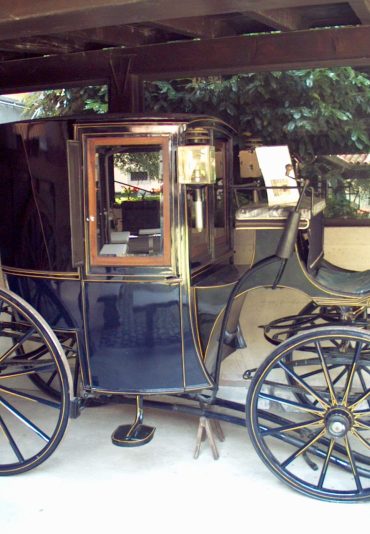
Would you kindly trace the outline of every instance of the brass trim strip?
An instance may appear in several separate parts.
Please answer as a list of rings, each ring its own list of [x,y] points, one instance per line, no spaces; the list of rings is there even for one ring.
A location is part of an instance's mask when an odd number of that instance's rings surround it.
[[[222,284],[217,284],[206,286],[193,286],[196,291],[199,290],[209,290],[222,288],[226,287],[233,286],[239,281],[237,280],[236,280],[233,282]]]
[[[74,280],[81,280],[80,272],[54,272],[40,271],[21,269],[6,266],[2,266],[2,269],[5,274],[20,276],[30,277],[35,278],[40,278]]]
[[[274,225],[270,224],[269,226],[266,222],[266,225],[257,226],[257,225],[244,226],[244,227],[240,226],[236,226],[234,229],[238,231],[259,230],[280,230],[285,228],[285,224],[278,225]],[[299,228],[299,230],[305,230],[309,228],[309,221],[305,219],[303,224],[300,223]],[[285,222],[287,220],[285,219],[280,219],[276,219],[277,223],[280,220]]]
[[[202,346],[200,336],[199,322],[198,317],[199,317],[198,312],[198,307],[196,289],[198,289],[193,287],[191,288],[192,294],[192,301],[194,309],[194,314],[195,328],[199,349],[199,351],[202,359],[204,362],[204,357],[205,355],[202,349]]]
[[[143,395],[144,397],[149,396],[176,395],[180,393],[188,393],[200,391],[213,387],[213,383],[208,386],[207,385],[196,387],[182,388],[173,388],[169,390],[162,389],[152,390],[145,390],[123,391],[117,391],[113,390],[96,388],[95,386],[90,388],[91,393],[99,393],[118,395],[135,396],[139,395]]]
[[[181,285],[179,288],[179,299],[180,317],[180,321],[181,343],[181,356],[182,370],[183,384],[184,390],[186,387],[186,377],[185,358],[184,337],[184,331],[183,310],[183,297],[182,292],[183,288]]]
[[[127,279],[129,280],[123,279],[106,280],[102,279],[86,278],[84,280],[85,283],[112,283],[129,284],[140,283],[147,284],[152,283],[150,284],[165,285],[180,285],[184,281],[180,278],[170,279],[163,278],[155,279]],[[109,274],[105,276],[110,276]]]
[[[87,327],[88,323],[87,323],[86,300],[86,295],[85,282],[86,281],[82,280],[81,288],[82,296],[81,294],[82,300],[82,305],[83,329],[83,333],[85,341],[86,353],[86,362],[88,373],[88,382],[91,387],[92,384],[92,374],[90,364],[90,359],[88,339],[87,332]]]

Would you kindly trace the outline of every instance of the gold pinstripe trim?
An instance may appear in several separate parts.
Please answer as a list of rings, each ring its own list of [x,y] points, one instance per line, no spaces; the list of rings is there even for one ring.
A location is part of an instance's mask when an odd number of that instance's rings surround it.
[[[182,370],[183,384],[184,390],[186,387],[186,376],[185,359],[184,338],[184,333],[183,312],[183,304],[182,287],[180,287],[179,290],[179,299],[180,317],[180,321],[181,343],[181,356]]]
[[[148,396],[160,396],[167,395],[171,396],[176,395],[180,393],[188,393],[202,391],[206,389],[210,389],[214,385],[212,384],[206,385],[208,384],[197,387],[193,386],[192,387],[178,388],[174,388],[166,390],[161,389],[141,390],[119,391],[111,390],[100,388],[94,386],[90,388],[91,393],[120,395],[133,396],[141,395],[145,397]]]
[[[169,285],[169,286],[174,285],[181,285],[183,281],[181,278],[167,279],[164,277],[156,279],[149,279],[151,278],[143,279],[119,279],[109,280],[95,279],[90,277],[84,279],[84,283],[98,283],[103,284],[107,283],[128,284],[140,283],[141,284],[146,284]],[[110,276],[109,274],[104,276]]]
[[[2,266],[2,269],[5,274],[20,276],[37,278],[75,280],[81,280],[80,272],[61,272],[45,271],[41,271],[22,269],[15,268],[6,266]]]
[[[17,397],[33,402],[38,403],[37,399],[33,399],[29,397],[25,394],[18,393],[6,390],[3,389],[0,384],[0,392],[4,393],[3,394]],[[16,375],[9,375],[5,377],[5,379],[14,377],[15,376],[21,376],[25,373],[19,373]]]
[[[243,227],[239,226],[235,227],[235,230],[239,231],[252,230],[279,230],[284,229],[286,220],[286,218],[274,218],[273,220],[277,222],[282,221],[282,222],[281,226],[274,225],[266,223],[259,226],[252,225],[249,227],[247,226]],[[300,225],[299,226],[299,230],[305,230],[309,228],[309,221],[306,219],[301,219]],[[258,218],[250,218],[247,220],[261,220]]]
[[[236,280],[233,282],[222,284],[218,284],[207,286],[194,286],[194,288],[196,291],[201,290],[212,290],[226,287],[230,286],[234,286],[238,281],[239,280]]]
[[[88,374],[88,383],[91,387],[92,383],[92,376],[90,364],[90,359],[89,346],[87,334],[87,325],[86,300],[86,293],[85,282],[86,281],[82,280],[81,288],[82,296],[82,308],[83,326],[84,324],[83,333],[85,341],[86,358],[86,362]]]
[[[202,349],[202,346],[200,338],[200,333],[198,317],[198,305],[197,301],[196,288],[191,288],[192,290],[192,300],[194,308],[194,312],[195,330],[196,332],[199,349],[199,351],[203,361],[204,361],[204,358],[205,354]]]

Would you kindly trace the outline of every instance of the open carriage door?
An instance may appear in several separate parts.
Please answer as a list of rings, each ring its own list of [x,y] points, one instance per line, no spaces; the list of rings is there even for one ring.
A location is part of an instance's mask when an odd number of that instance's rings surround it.
[[[98,391],[133,394],[175,392],[206,387],[208,382],[191,339],[189,309],[185,282],[178,271],[176,229],[178,218],[173,170],[171,160],[172,135],[154,130],[150,134],[112,129],[105,132],[82,132],[84,179],[84,211],[85,265],[83,275],[83,308],[88,365],[91,389]]]

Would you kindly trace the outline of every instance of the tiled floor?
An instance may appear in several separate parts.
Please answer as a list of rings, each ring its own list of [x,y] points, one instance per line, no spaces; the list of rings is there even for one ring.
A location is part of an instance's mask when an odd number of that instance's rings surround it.
[[[53,455],[42,465],[26,474],[0,479],[0,526],[3,533],[23,533],[31,529],[39,533],[79,532],[99,533],[109,531],[144,533],[151,532],[164,534],[172,532],[213,533],[245,532],[255,530],[271,533],[280,532],[323,532],[324,527],[343,532],[368,524],[369,504],[354,505],[326,503],[300,495],[284,485],[270,473],[257,456],[250,442],[245,428],[225,423],[221,423],[227,440],[218,444],[220,460],[214,461],[208,442],[202,443],[199,459],[193,459],[198,420],[194,417],[148,409],[145,418],[147,423],[157,428],[153,441],[144,447],[132,449],[119,448],[112,445],[110,439],[112,431],[120,424],[133,420],[133,406],[106,405],[98,408],[87,408],[77,420],[71,420],[64,439]],[[233,379],[238,380],[248,365],[254,366],[269,350],[257,325],[270,318],[277,305],[281,316],[284,308],[301,307],[306,300],[297,294],[271,293],[262,290],[248,298],[243,315],[243,330],[255,332],[249,336],[249,347],[226,360],[223,371],[223,379],[229,384]],[[228,393],[234,398],[244,399],[245,391],[232,387]],[[249,313],[249,309],[255,309],[258,302],[259,315]]]

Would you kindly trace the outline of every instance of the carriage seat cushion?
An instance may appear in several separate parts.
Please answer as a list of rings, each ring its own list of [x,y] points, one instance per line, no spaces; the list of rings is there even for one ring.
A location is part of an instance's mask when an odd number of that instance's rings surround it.
[[[370,293],[370,270],[359,272],[336,269],[327,265],[324,265],[319,268],[315,277],[318,283],[329,289],[346,293],[358,295]]]

